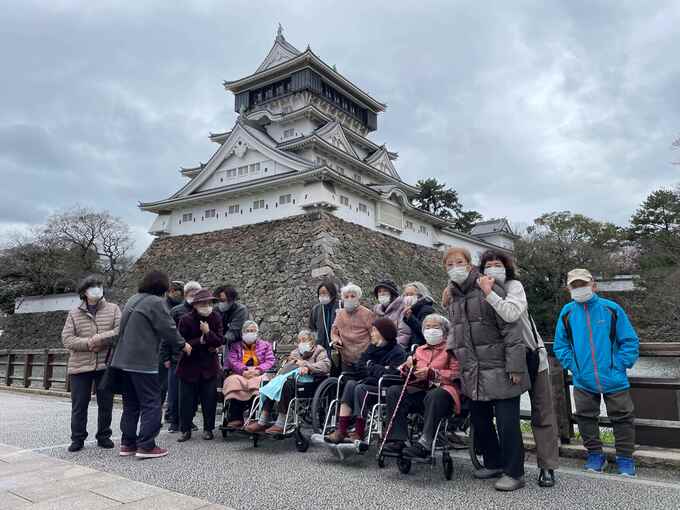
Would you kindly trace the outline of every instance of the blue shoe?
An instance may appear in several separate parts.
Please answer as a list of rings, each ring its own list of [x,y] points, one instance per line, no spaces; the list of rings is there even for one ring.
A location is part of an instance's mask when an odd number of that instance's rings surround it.
[[[584,466],[584,470],[600,473],[602,473],[606,464],[606,456],[602,453],[588,453],[587,461]]]
[[[636,477],[636,470],[635,463],[632,457],[627,457],[617,456],[616,461],[619,475],[631,477]]]

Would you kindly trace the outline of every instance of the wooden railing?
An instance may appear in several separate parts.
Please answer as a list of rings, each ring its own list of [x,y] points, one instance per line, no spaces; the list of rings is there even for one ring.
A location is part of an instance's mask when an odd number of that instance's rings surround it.
[[[68,349],[43,349],[41,350],[0,350],[0,384],[17,387],[59,390],[64,391],[70,391],[69,379],[67,373]]]

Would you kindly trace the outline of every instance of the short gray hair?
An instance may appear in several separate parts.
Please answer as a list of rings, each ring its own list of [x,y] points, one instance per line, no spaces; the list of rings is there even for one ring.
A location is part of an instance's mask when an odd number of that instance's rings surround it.
[[[444,338],[448,337],[451,328],[450,321],[445,317],[437,313],[433,313],[426,316],[423,320],[423,324],[422,329],[424,333],[425,328],[425,324],[428,320],[432,320],[436,321],[440,323]]]
[[[298,336],[303,335],[309,337],[315,344],[316,342],[316,334],[309,329],[305,328],[304,328],[299,331]]]
[[[192,291],[196,290],[200,290],[203,288],[202,287],[200,283],[196,281],[188,281],[184,286],[184,292],[185,294]]]
[[[341,288],[341,295],[342,297],[345,293],[352,292],[356,294],[358,298],[362,297],[363,293],[361,289],[358,285],[352,283],[348,283],[348,284]]]
[[[404,285],[403,287],[404,291],[407,287],[412,287],[416,288],[416,291],[419,296],[426,297],[432,299],[432,296],[429,290],[425,284],[419,281],[414,281]]]
[[[242,328],[242,333],[245,333],[248,327],[252,325],[255,325],[257,329],[258,333],[259,332],[259,328],[258,323],[252,320],[246,320],[243,325]]]

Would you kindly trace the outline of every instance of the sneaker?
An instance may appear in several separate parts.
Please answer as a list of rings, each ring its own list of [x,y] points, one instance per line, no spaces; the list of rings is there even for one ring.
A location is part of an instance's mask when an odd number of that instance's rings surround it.
[[[254,420],[250,422],[243,428],[246,432],[255,434],[256,433],[263,433],[268,427],[267,425],[259,423],[259,422]]]
[[[136,457],[144,459],[145,458],[156,458],[163,457],[168,455],[168,450],[157,446],[152,449],[143,449],[139,448],[136,453]]]
[[[73,441],[70,445],[67,450],[70,452],[77,452],[83,449],[84,445],[84,442],[80,441]]]
[[[177,424],[173,424],[171,423],[168,427],[168,433],[175,433],[179,432],[179,425]]]
[[[102,438],[97,441],[97,443],[100,448],[107,449],[113,449],[115,445],[113,441],[109,438]]]
[[[503,475],[494,485],[495,489],[499,491],[508,492],[517,490],[525,486],[525,480],[523,476],[518,479],[513,478],[507,475]]]
[[[227,428],[232,429],[241,429],[243,426],[243,421],[241,420],[232,420],[227,423]]]
[[[213,440],[214,438],[213,432],[209,430],[205,430],[207,431],[204,431],[202,436],[203,440]]]
[[[337,430],[326,436],[326,441],[333,444],[339,444],[344,442],[347,437],[347,435]]]
[[[477,479],[483,480],[495,478],[500,478],[503,474],[503,470],[500,468],[491,469],[489,468],[482,468],[477,470],[473,473],[473,477]]]
[[[271,435],[276,435],[283,434],[284,430],[281,426],[275,424],[265,430],[265,433]]]
[[[555,474],[553,469],[545,469],[541,468],[538,479],[538,484],[540,487],[547,488],[553,487],[555,484]]]
[[[359,434],[355,431],[351,431],[348,436],[349,438],[352,442],[359,441],[363,441],[363,436]]]
[[[584,466],[584,470],[599,473],[603,472],[604,468],[606,464],[606,456],[601,452],[589,452],[586,462]]]
[[[636,470],[635,463],[632,457],[617,456],[616,461],[619,475],[631,477],[636,477]]]
[[[137,452],[137,448],[133,446],[129,446],[121,445],[120,448],[119,452],[119,456],[124,457],[130,456],[134,456]]]
[[[414,458],[425,459],[430,456],[430,450],[428,449],[419,442],[415,442],[412,446],[407,447],[403,449],[402,455],[407,458]]]
[[[405,447],[405,443],[402,441],[387,441],[382,449],[383,453],[394,455],[401,455]]]
[[[192,422],[191,426],[191,430],[194,432],[199,430],[197,426]]]

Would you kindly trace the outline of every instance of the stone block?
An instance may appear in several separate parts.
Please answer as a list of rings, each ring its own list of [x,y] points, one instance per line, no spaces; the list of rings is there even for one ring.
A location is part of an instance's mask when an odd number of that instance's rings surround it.
[[[318,268],[312,269],[311,273],[311,277],[314,279],[318,278],[329,277],[333,276],[334,274],[333,270],[328,266],[323,266]]]
[[[143,483],[123,479],[119,479],[105,484],[90,488],[90,492],[97,494],[122,503],[129,503],[167,492],[164,489]]]
[[[167,492],[154,496],[150,496],[145,498],[125,505],[125,510],[197,510],[205,507],[210,503],[199,499],[177,493]]]

